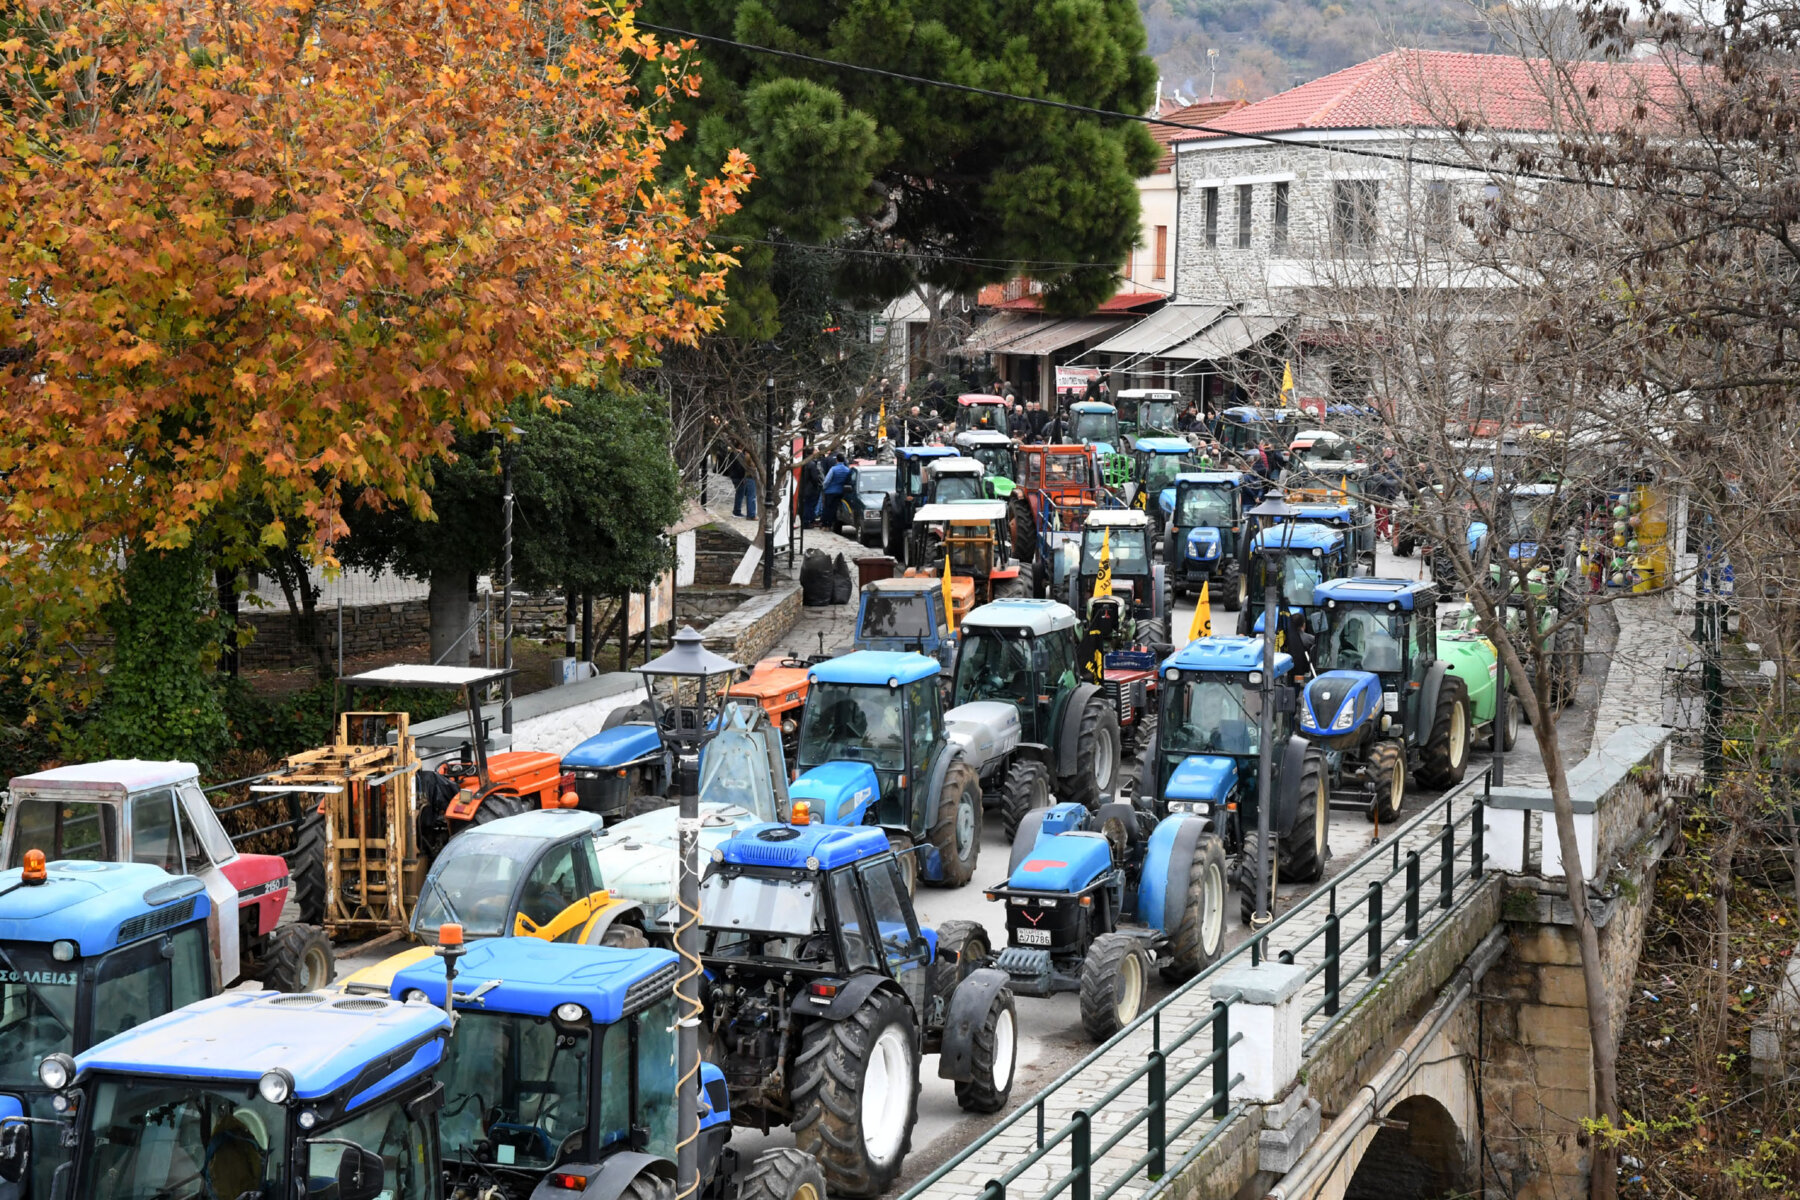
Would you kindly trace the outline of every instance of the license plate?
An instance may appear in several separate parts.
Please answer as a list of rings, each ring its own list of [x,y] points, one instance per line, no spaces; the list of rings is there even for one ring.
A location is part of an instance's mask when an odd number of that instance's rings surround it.
[[[1042,929],[1017,929],[1014,933],[1019,944],[1029,946],[1049,946],[1051,942],[1051,931]]]

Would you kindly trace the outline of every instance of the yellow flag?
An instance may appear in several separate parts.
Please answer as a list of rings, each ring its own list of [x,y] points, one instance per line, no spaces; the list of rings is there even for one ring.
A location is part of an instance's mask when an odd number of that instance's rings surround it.
[[[1281,407],[1286,408],[1295,387],[1290,363],[1284,359],[1284,370],[1280,393]]]
[[[1347,478],[1347,473],[1341,475],[1340,482],[1340,492],[1343,498],[1347,500],[1349,496],[1349,490]]]
[[[942,591],[949,631],[954,634],[956,630],[956,617],[954,607],[952,584],[952,574],[950,556],[946,547],[942,585]]]
[[[886,409],[885,398],[880,401],[878,413],[878,439],[882,440],[886,440],[888,436],[887,430],[885,410]]]
[[[1212,628],[1210,614],[1210,604],[1209,583],[1203,583],[1201,592],[1198,599],[1193,620],[1189,634],[1189,640],[1212,636]]]
[[[1099,557],[1099,568],[1093,594],[1095,597],[1112,596],[1112,565],[1110,555],[1110,529],[1103,529],[1103,539]]]

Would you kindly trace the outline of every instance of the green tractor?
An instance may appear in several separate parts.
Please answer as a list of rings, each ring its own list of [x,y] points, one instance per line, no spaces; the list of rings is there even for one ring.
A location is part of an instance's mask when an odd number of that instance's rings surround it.
[[[1016,456],[1019,443],[1015,438],[997,430],[975,429],[955,435],[955,445],[962,455],[980,462],[985,470],[982,483],[987,498],[1005,500],[1010,498],[1015,488]]]
[[[1313,652],[1319,672],[1306,687],[1298,715],[1301,732],[1326,749],[1332,770],[1334,806],[1366,811],[1373,820],[1392,821],[1401,813],[1407,772],[1419,787],[1438,791],[1463,780],[1470,747],[1476,737],[1495,738],[1497,660],[1492,643],[1473,630],[1439,631],[1437,619],[1437,590],[1433,584],[1417,581],[1359,578],[1321,583],[1315,592],[1327,620]],[[1498,731],[1501,749],[1511,749],[1518,733],[1517,706],[1509,703],[1504,728]]]

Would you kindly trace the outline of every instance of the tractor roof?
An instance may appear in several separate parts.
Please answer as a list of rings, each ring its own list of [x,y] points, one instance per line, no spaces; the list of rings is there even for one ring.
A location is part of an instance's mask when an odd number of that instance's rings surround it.
[[[0,942],[75,940],[83,956],[92,956],[155,932],[209,916],[211,906],[201,881],[191,876],[171,876],[156,865],[59,860],[48,865],[44,884],[20,887],[21,870],[0,871]]]
[[[955,456],[958,452],[954,447],[929,445],[931,446],[894,447],[895,459],[910,458],[934,458]]]
[[[985,469],[980,461],[972,458],[958,456],[933,461],[927,468],[933,477],[951,474],[969,474],[978,475],[983,473]]]
[[[1345,536],[1343,531],[1329,526],[1307,522],[1293,522],[1275,526],[1272,530],[1259,531],[1252,543],[1252,552],[1267,549],[1290,549],[1307,551],[1318,550],[1322,553],[1338,549],[1344,545]]]
[[[982,525],[1006,519],[1009,510],[1005,502],[994,500],[961,500],[924,505],[916,511],[913,518],[914,524],[924,524],[949,523],[961,525]]]
[[[1354,578],[1348,579],[1323,581],[1315,587],[1314,594],[1317,601],[1334,601],[1340,603],[1383,605],[1396,602],[1402,610],[1411,611],[1420,600],[1427,598],[1436,591],[1433,583],[1411,580],[1379,578]]]
[[[1341,441],[1345,440],[1343,435],[1328,430],[1317,428],[1302,428],[1297,431],[1293,438],[1293,443],[1305,442],[1310,443],[1320,440],[1330,440]]]
[[[583,833],[596,834],[604,825],[604,818],[597,814],[574,809],[535,809],[496,820],[483,825],[466,828],[478,829],[483,836],[495,835],[552,842]]]
[[[1290,504],[1289,508],[1294,518],[1299,521],[1342,520],[1354,520],[1355,514],[1349,505],[1341,503],[1325,503],[1316,502]]]
[[[1135,529],[1149,527],[1149,513],[1135,509],[1095,509],[1087,515],[1084,521],[1084,528],[1128,528]]]
[[[1202,472],[1181,472],[1175,478],[1175,484],[1189,483],[1187,484],[1243,486],[1252,478],[1247,472],[1204,471]]]
[[[991,394],[964,394],[958,396],[958,404],[963,405],[1002,405],[1006,402],[1003,397]]]
[[[78,1072],[103,1071],[204,1080],[235,1080],[251,1085],[272,1068],[283,1068],[293,1076],[295,1098],[308,1101],[348,1093],[352,1110],[435,1067],[442,1059],[449,1021],[442,1009],[420,1004],[401,1004],[375,997],[320,993],[297,994],[228,992],[145,1022],[77,1056]]]
[[[1176,437],[1140,437],[1135,440],[1134,445],[1136,449],[1157,454],[1187,454],[1192,452],[1193,448],[1185,439]]]
[[[662,752],[662,741],[657,728],[653,724],[628,722],[601,732],[583,741],[564,755],[562,762],[564,769],[587,768],[618,768]]]
[[[1077,413],[1116,413],[1116,407],[1109,403],[1098,401],[1081,401],[1070,405],[1070,411]]]
[[[538,938],[486,938],[472,944],[457,965],[456,985],[459,995],[480,997],[462,1006],[465,1011],[499,1012],[547,1019],[561,1003],[579,1003],[597,1024],[612,1024],[673,993],[677,960],[673,951],[647,948],[631,949],[551,943]],[[403,968],[393,978],[389,991],[395,999],[419,990],[430,1004],[442,1007],[446,979],[442,962],[434,956]]]
[[[1525,497],[1544,497],[1556,495],[1563,490],[1559,485],[1552,483],[1511,484],[1506,490],[1507,495]]]
[[[1002,447],[1011,447],[1015,440],[1008,435],[995,430],[964,430],[957,435],[955,441],[958,446],[979,448]]]
[[[1243,422],[1259,422],[1263,421],[1278,422],[1289,419],[1298,419],[1299,414],[1297,410],[1268,408],[1259,406],[1237,406],[1222,410],[1220,416]]]
[[[1180,394],[1176,391],[1164,389],[1124,389],[1115,394],[1118,399],[1159,400],[1180,400]]]
[[[10,785],[14,789],[108,792],[121,796],[157,787],[169,786],[198,778],[197,766],[189,762],[127,759],[112,759],[98,762],[59,767],[12,778]]]
[[[855,651],[815,665],[809,672],[809,682],[818,682],[857,685],[887,686],[891,683],[906,684],[935,675],[940,669],[937,660],[920,654],[884,651]]]
[[[344,677],[338,681],[346,686],[440,689],[446,690],[497,683],[518,672],[514,670],[447,666],[424,664],[398,664]]]
[[[818,824],[800,826],[767,823],[749,826],[721,844],[715,851],[716,860],[737,865],[827,870],[859,861],[889,851],[886,834],[874,826],[834,826]]]
[[[961,623],[963,628],[988,628],[1008,631],[1027,630],[1033,635],[1040,636],[1072,627],[1076,624],[1076,613],[1066,605],[1054,600],[1021,598],[1009,598],[994,601],[971,610]]]
[[[869,582],[864,586],[863,591],[910,593],[920,593],[941,592],[942,588],[941,576],[896,576]]]
[[[1192,639],[1163,662],[1162,671],[1174,668],[1189,671],[1235,673],[1262,669],[1265,647],[1261,637],[1222,636]],[[1292,657],[1279,651],[1274,660],[1276,676],[1285,674],[1292,669]]]

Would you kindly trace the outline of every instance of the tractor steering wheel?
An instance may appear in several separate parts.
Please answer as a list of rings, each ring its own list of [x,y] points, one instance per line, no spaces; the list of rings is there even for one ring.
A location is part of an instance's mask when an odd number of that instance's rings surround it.
[[[439,765],[438,773],[449,777],[460,778],[475,775],[477,771],[477,764],[471,760],[462,760],[448,760]]]

